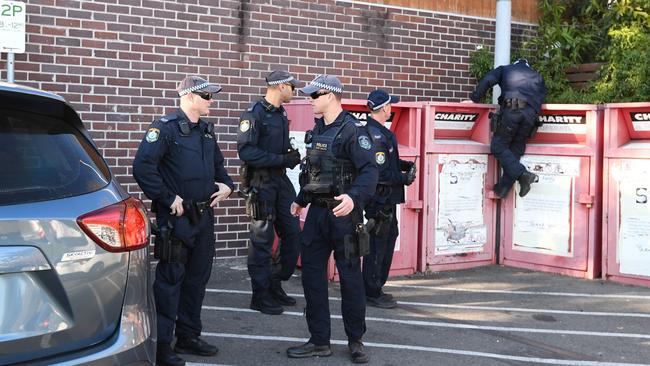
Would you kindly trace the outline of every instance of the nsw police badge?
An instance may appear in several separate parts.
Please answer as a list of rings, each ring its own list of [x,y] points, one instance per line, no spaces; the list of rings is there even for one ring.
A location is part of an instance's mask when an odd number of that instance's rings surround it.
[[[247,132],[250,128],[250,121],[248,120],[244,120],[240,121],[240,131],[243,132]]]
[[[147,142],[152,143],[157,141],[159,137],[160,131],[158,128],[150,128],[147,132],[146,136],[145,138]]]
[[[385,163],[385,153],[383,152],[376,152],[375,156],[377,165],[378,164],[381,165]]]
[[[361,147],[366,150],[370,150],[371,148],[371,144],[370,140],[368,136],[363,135],[358,137],[358,142]]]

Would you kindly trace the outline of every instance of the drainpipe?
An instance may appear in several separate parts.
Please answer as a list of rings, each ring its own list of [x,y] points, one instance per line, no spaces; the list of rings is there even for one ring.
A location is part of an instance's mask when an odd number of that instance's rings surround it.
[[[495,68],[502,65],[506,65],[510,63],[511,35],[511,29],[512,13],[511,0],[496,0],[496,20],[495,43],[495,51],[494,66]],[[497,84],[493,90],[493,103],[497,104],[497,99],[500,94],[500,89]]]

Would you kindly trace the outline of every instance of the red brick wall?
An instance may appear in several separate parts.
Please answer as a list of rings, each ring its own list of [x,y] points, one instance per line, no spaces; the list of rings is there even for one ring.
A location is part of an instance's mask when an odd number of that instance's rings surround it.
[[[187,74],[199,74],[223,86],[209,118],[214,124],[231,174],[235,179],[239,164],[235,143],[237,120],[242,110],[263,93],[263,76],[273,68],[287,68],[305,82],[317,74],[328,73],[340,76],[346,87],[347,98],[364,98],[370,90],[381,86],[406,101],[422,100],[457,101],[467,98],[475,82],[468,74],[468,57],[477,44],[492,44],[495,25],[491,20],[412,10],[352,4],[333,0],[192,0],[164,1],[142,0],[79,1],[69,0],[27,0],[27,53],[16,55],[15,82],[62,94],[78,110],[120,182],[132,193],[142,196],[131,175],[131,163],[140,140],[152,119],[173,109],[177,102],[174,90],[176,83]],[[217,244],[219,256],[239,256],[247,254],[247,222],[241,200],[231,199],[221,204],[217,212]],[[535,26],[515,24],[513,28],[514,44],[531,35]],[[0,64],[2,79],[6,79],[4,58]]]

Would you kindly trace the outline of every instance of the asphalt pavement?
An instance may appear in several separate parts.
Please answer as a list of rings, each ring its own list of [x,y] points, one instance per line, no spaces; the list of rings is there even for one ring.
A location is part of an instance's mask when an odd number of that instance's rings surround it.
[[[625,285],[598,280],[587,280],[500,266],[489,266],[471,269],[391,278],[384,290],[394,295],[398,303],[397,309],[381,309],[368,307],[366,316],[367,330],[364,340],[370,355],[370,365],[395,366],[435,365],[450,366],[492,366],[503,365],[650,366],[650,288]],[[329,293],[332,318],[332,357],[289,360],[286,356],[286,348],[305,342],[309,336],[303,310],[305,305],[299,270],[284,286],[285,290],[298,301],[296,306],[286,307],[283,315],[266,315],[249,309],[250,284],[244,258],[215,260],[202,314],[204,339],[220,347],[216,357],[185,356],[189,365],[351,365],[340,310],[340,293],[338,283],[331,283]]]

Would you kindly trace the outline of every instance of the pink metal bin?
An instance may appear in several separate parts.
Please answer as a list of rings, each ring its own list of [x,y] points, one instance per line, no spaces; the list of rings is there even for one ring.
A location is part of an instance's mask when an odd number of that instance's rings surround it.
[[[500,249],[500,262],[505,265],[587,278],[599,277],[601,266],[600,240],[601,236],[602,148],[602,114],[600,109],[593,105],[560,105],[548,104],[543,106],[539,119],[545,123],[529,142],[521,161],[527,169],[539,175],[539,182],[534,184],[526,197],[522,198],[517,195],[519,188],[518,182],[501,204]]]
[[[495,251],[496,201],[490,198],[491,188],[495,184],[496,170],[496,160],[490,155],[489,140],[489,112],[495,110],[495,106],[490,105],[459,103],[435,103],[424,104],[423,132],[423,144],[425,157],[424,168],[426,172],[422,177],[425,212],[423,218],[420,269],[437,271],[472,267],[496,263]]]
[[[604,132],[603,201],[604,205],[602,227],[603,277],[619,282],[650,287],[650,113],[650,103],[622,103],[604,105]]]

